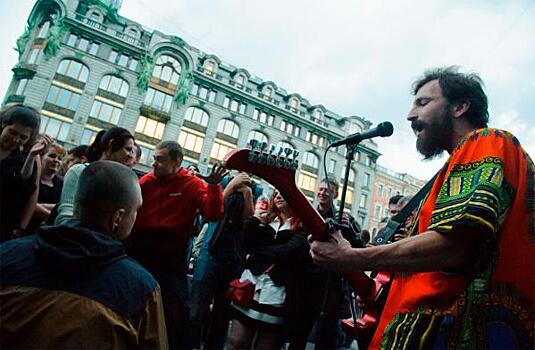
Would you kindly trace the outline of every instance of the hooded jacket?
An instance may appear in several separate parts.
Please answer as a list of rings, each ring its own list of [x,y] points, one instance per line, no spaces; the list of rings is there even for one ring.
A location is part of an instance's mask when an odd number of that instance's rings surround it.
[[[69,220],[64,225],[42,228],[35,235],[9,241],[0,245],[0,348],[168,348],[159,287],[153,277],[136,262],[125,254],[122,244],[115,237],[83,225],[78,220]]]

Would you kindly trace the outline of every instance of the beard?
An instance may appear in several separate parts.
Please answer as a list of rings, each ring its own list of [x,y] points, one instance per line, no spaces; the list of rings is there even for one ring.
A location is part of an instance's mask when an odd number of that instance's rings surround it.
[[[449,104],[440,115],[436,117],[430,122],[426,122],[419,120],[413,122],[412,126],[413,130],[417,130],[421,131],[425,130],[425,134],[421,133],[417,136],[416,147],[418,152],[423,155],[425,160],[431,160],[442,154],[447,148],[451,141],[451,135],[453,131],[453,112]]]

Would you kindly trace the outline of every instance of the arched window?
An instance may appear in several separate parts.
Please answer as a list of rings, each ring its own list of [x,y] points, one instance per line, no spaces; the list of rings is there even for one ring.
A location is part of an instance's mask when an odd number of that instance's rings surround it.
[[[264,89],[263,93],[264,95],[264,99],[269,100],[273,97],[274,90],[273,89],[271,86],[266,86]]]
[[[234,80],[236,84],[236,87],[240,88],[240,89],[244,87],[246,83],[246,78],[244,74],[243,74],[240,73],[235,75]]]
[[[86,13],[86,17],[87,17],[94,21],[101,23],[103,22],[104,18],[103,14],[101,13],[97,10],[91,10]]]
[[[37,38],[46,38],[49,30],[50,28],[50,21],[45,21],[39,28],[39,32],[38,30]]]
[[[216,63],[212,60],[206,60],[203,65],[204,69],[204,73],[210,76],[212,76],[215,74],[216,68]]]
[[[196,107],[189,107],[186,111],[185,116],[185,120],[187,120],[193,123],[200,125],[204,127],[207,127],[209,119],[209,116],[207,112],[200,108]]]
[[[181,72],[181,66],[178,60],[168,55],[160,55],[156,60],[155,65],[152,76],[160,80],[176,85],[178,84],[179,79]]]
[[[111,75],[107,75],[103,77],[99,86],[100,89],[125,97],[127,96],[129,88],[127,81],[121,78]]]
[[[303,161],[302,159],[303,164],[311,167],[315,169],[318,169],[319,165],[319,157],[313,153],[311,152],[305,152],[303,156]]]
[[[251,140],[256,140],[260,142],[265,142],[267,145],[268,141],[268,138],[264,133],[254,130],[250,132],[248,136],[248,142]]]
[[[299,105],[299,101],[296,97],[292,97],[290,100],[290,110],[295,113],[298,111]]]
[[[239,132],[239,126],[234,122],[230,120],[226,119],[222,119],[218,124],[217,131],[233,138],[238,138]]]
[[[322,110],[320,109],[316,109],[314,112],[314,121],[319,122],[323,122],[324,118],[324,115]]]
[[[86,83],[89,73],[89,69],[83,64],[77,61],[69,59],[65,59],[61,61],[57,70],[57,73],[70,77],[83,83]]]
[[[296,148],[291,144],[287,142],[283,141],[280,141],[277,145],[278,149],[279,147],[284,149],[285,148],[289,148],[293,150]]]

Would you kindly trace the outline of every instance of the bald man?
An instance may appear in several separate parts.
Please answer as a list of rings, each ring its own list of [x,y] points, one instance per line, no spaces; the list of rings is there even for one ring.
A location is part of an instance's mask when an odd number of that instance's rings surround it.
[[[159,286],[151,275],[140,265],[125,254],[121,241],[127,238],[135,221],[137,211],[142,204],[141,193],[136,176],[129,168],[116,162],[100,161],[88,165],[81,174],[74,209],[74,218],[61,225],[43,228],[35,235],[9,241],[0,245],[0,278],[0,348],[167,348],[167,339]]]

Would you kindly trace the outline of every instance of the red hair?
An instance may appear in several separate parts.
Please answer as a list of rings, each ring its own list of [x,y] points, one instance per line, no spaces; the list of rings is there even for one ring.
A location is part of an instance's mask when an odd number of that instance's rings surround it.
[[[272,218],[269,221],[270,224],[276,218],[274,217],[278,217],[281,222],[284,222],[281,211],[278,209],[274,203],[274,200],[278,191],[274,190],[269,201],[268,216]],[[297,231],[297,229],[301,227],[301,222],[300,218],[296,215],[295,211],[288,204],[289,214],[289,218],[291,218],[290,230],[293,232]]]

